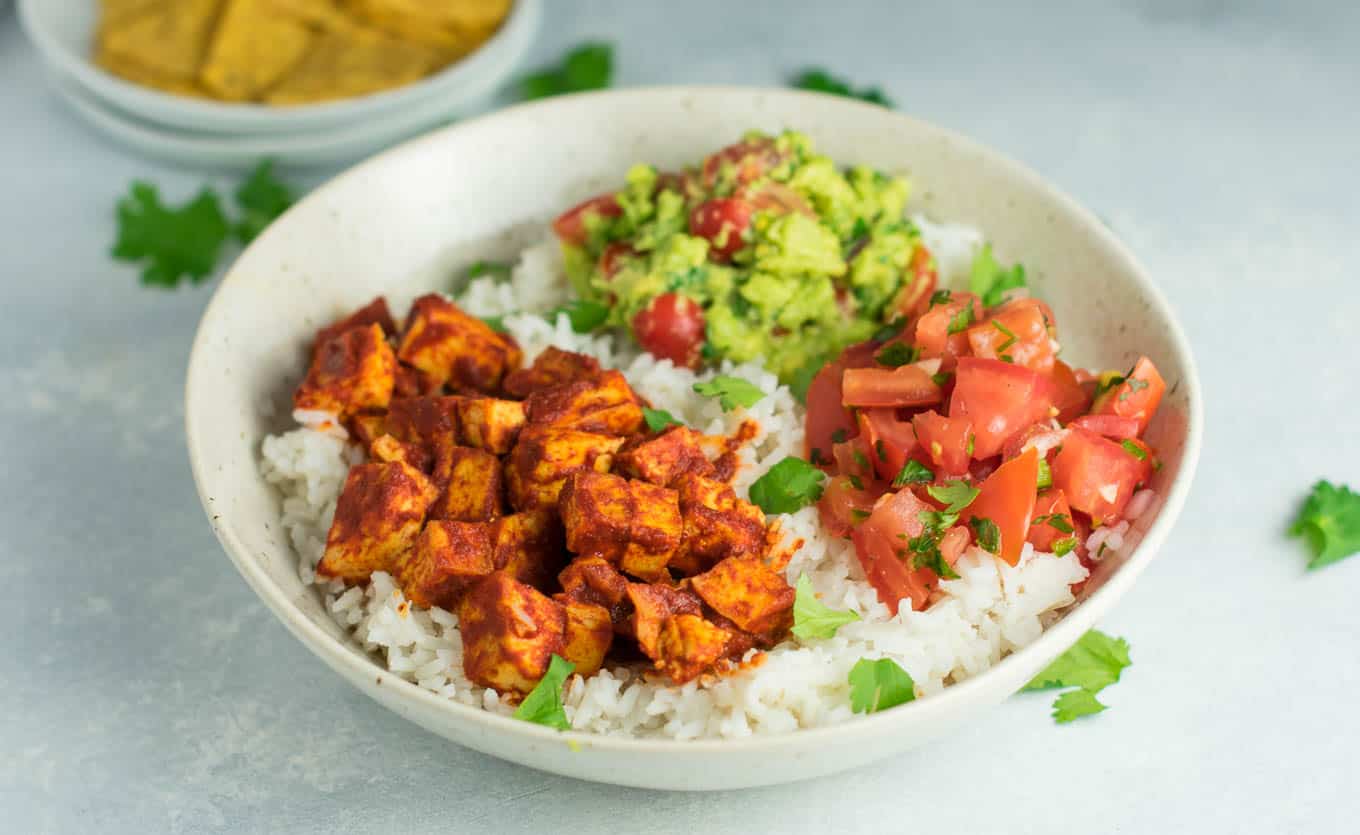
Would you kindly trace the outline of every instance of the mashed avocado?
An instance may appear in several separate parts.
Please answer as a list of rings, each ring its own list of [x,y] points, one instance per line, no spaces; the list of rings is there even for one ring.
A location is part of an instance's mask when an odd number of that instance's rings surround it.
[[[683,356],[706,359],[759,360],[787,382],[847,345],[866,339],[903,312],[894,309],[894,299],[917,278],[913,254],[920,245],[918,231],[903,217],[909,190],[908,181],[866,167],[838,168],[830,158],[816,153],[806,135],[788,131],[776,137],[755,133],[705,159],[699,168],[676,174],[639,164],[628,172],[624,189],[579,206],[569,235],[559,221],[568,274],[582,298],[609,306],[609,324],[630,329],[649,351],[681,361],[682,352],[646,343],[686,329],[648,320],[658,296],[677,293],[702,309],[702,347]],[[695,316],[695,305],[682,305]]]

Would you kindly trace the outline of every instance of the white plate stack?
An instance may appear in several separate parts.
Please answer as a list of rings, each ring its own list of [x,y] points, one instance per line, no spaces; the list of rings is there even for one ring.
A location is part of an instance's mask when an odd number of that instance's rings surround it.
[[[173,95],[120,79],[97,66],[90,57],[98,12],[98,0],[18,0],[20,24],[49,68],[54,89],[95,128],[128,147],[159,159],[186,164],[246,168],[267,157],[290,166],[328,165],[360,158],[410,136],[484,108],[515,69],[532,42],[541,13],[540,0],[517,0],[500,30],[471,55],[422,80],[393,90],[334,102],[283,108],[254,104],[231,104]]]

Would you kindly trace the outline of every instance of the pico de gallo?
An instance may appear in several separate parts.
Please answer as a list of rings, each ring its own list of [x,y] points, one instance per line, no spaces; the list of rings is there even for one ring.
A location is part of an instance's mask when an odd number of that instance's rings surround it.
[[[953,565],[971,543],[1015,566],[1027,541],[1037,550],[1061,556],[1074,551],[1090,566],[1084,544],[1093,528],[1118,523],[1136,490],[1148,483],[1159,461],[1142,437],[1163,396],[1166,384],[1151,360],[1142,356],[1127,373],[1094,374],[1058,360],[1057,324],[1048,304],[1014,290],[989,307],[974,293],[939,290],[892,337],[851,345],[813,377],[807,398],[806,455],[830,476],[819,503],[820,517],[833,533],[852,539],[859,559],[880,600],[895,613],[902,599],[921,610],[941,580],[957,577]]]
[[[683,171],[662,171],[650,165],[633,166],[621,190],[593,197],[563,213],[552,226],[563,247],[566,271],[579,298],[609,310],[604,324],[628,330],[645,350],[689,369],[724,358],[737,362],[759,360],[786,382],[806,384],[812,373],[846,346],[866,340],[892,320],[922,309],[936,282],[935,261],[904,212],[909,192],[908,180],[863,166],[840,168],[828,157],[816,153],[807,136],[792,131],[773,136],[753,132]]]

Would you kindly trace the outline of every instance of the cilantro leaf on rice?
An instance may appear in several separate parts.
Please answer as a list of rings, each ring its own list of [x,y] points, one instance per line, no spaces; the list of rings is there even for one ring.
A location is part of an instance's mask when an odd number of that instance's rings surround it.
[[[787,456],[749,486],[749,499],[767,514],[792,513],[818,500],[822,496],[825,473],[800,458]]]
[[[575,669],[575,665],[554,653],[551,657],[548,669],[535,687],[524,699],[513,714],[514,718],[563,730],[568,730],[572,727],[566,716],[561,697],[564,684]]]
[[[710,381],[695,383],[692,390],[703,396],[717,397],[723,411],[728,412],[739,406],[749,408],[764,398],[765,392],[748,380],[728,375],[717,375]]]
[[[985,307],[991,307],[1000,303],[1007,291],[1028,286],[1024,266],[1018,263],[1009,268],[1003,268],[993,255],[990,244],[984,244],[972,262],[969,284],[969,290],[980,297]]]
[[[873,660],[861,658],[852,668],[848,678],[851,688],[850,699],[852,711],[856,713],[873,713],[912,701],[916,698],[914,680],[900,665],[888,658]]]
[[[793,610],[794,619],[793,634],[802,640],[817,639],[828,639],[834,636],[840,627],[846,624],[860,620],[859,614],[851,610],[835,610],[820,602],[813,590],[810,578],[805,574],[801,574],[796,584],[796,595]]]

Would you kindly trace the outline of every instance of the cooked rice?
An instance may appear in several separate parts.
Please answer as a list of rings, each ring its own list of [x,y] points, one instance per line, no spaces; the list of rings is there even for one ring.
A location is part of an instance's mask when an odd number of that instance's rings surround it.
[[[690,739],[787,732],[850,720],[847,673],[859,658],[891,657],[910,673],[923,697],[982,671],[1033,640],[1074,601],[1070,586],[1088,577],[1076,555],[1038,554],[1027,544],[1018,566],[1010,567],[980,549],[970,548],[955,567],[962,578],[942,583],[938,600],[926,611],[914,612],[905,604],[893,618],[865,580],[851,544],[822,531],[815,506],[781,518],[784,542],[805,541],[786,568],[790,584],[805,572],[825,605],[857,611],[863,620],[843,626],[833,639],[802,642],[792,638],[765,654],[764,661],[740,673],[705,683],[663,684],[625,667],[604,670],[589,679],[573,676],[565,691],[566,712],[575,729],[605,734]],[[475,279],[457,300],[468,311],[481,316],[501,315],[529,359],[549,345],[593,355],[608,367],[619,367],[640,394],[704,434],[732,433],[745,418],[759,423],[759,435],[740,452],[743,464],[733,482],[738,493],[785,456],[802,454],[804,410],[774,376],[757,365],[730,365],[698,374],[638,351],[611,336],[574,334],[565,314],[550,323],[540,314],[569,297],[555,240],[526,249],[508,282]],[[495,691],[475,685],[464,676],[456,615],[441,609],[422,610],[410,605],[387,573],[376,573],[367,587],[345,588],[340,582],[318,579],[314,572],[347,470],[363,453],[339,438],[304,427],[263,440],[261,468],[265,478],[281,490],[283,522],[298,554],[301,581],[318,585],[331,615],[391,672],[452,700],[506,714],[513,710]],[[975,230],[920,223],[948,281],[962,274],[982,238]],[[745,377],[768,394],[752,408],[724,414],[715,400],[693,394],[692,384],[720,373]],[[1090,535],[1097,549],[1121,548],[1129,526],[1125,523]],[[1136,503],[1144,509],[1154,501],[1150,494]]]

